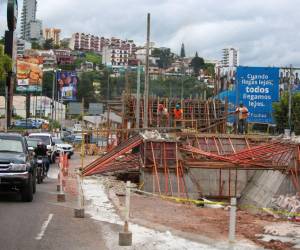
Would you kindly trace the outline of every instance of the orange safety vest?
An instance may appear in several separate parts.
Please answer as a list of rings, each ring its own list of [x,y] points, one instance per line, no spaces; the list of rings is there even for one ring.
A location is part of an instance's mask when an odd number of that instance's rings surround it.
[[[237,113],[238,111],[239,119],[239,120],[243,119],[247,119],[249,115],[248,109],[245,107],[238,107],[236,110]]]
[[[175,109],[174,110],[174,115],[175,119],[182,119],[182,115],[183,113],[182,109],[177,109],[179,110]]]

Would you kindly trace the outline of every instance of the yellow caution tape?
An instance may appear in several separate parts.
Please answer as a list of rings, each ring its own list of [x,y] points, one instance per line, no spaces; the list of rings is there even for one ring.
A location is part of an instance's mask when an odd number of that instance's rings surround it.
[[[171,200],[180,203],[193,203],[197,205],[202,205],[207,204],[216,205],[229,206],[231,205],[227,202],[218,202],[206,200],[199,200],[184,198],[173,196],[169,196],[156,194],[140,190],[141,189],[132,189],[132,191],[136,191],[137,192],[142,193],[153,196],[159,197],[165,200]],[[267,207],[260,208],[253,205],[239,205],[238,208],[243,209],[254,209],[259,210],[265,212],[281,215],[284,215],[290,217],[300,217],[300,213],[292,212],[285,210],[277,210],[270,208],[265,208]]]
[[[300,217],[300,213],[292,212],[291,212],[287,210],[277,210],[270,208],[265,208],[267,207],[261,208],[251,205],[242,205],[237,207],[240,207],[238,208],[245,209],[253,209],[260,210],[262,211],[271,213],[280,215],[284,215],[290,217]]]
[[[199,204],[205,204],[222,205],[229,205],[228,203],[224,202],[217,202],[205,200],[199,200],[184,198],[172,196],[160,195],[144,191],[143,191],[139,189],[130,189],[137,192],[142,193],[153,196],[159,197],[165,200],[171,200],[175,201],[179,203],[193,203],[198,205]]]

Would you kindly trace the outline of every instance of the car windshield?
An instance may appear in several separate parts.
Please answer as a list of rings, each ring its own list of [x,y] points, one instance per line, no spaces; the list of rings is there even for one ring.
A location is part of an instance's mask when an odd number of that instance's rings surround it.
[[[34,139],[28,139],[27,141],[28,147],[31,147],[36,148],[39,141],[40,140]]]
[[[39,141],[43,141],[41,142],[46,145],[50,145],[50,138],[49,136],[35,135],[30,135],[30,138],[35,138],[41,140]]]
[[[61,139],[57,138],[53,138],[53,140],[55,143],[56,144],[63,144],[63,141]]]
[[[24,151],[22,142],[18,140],[14,139],[4,138],[0,138],[0,152],[14,152],[23,153]]]

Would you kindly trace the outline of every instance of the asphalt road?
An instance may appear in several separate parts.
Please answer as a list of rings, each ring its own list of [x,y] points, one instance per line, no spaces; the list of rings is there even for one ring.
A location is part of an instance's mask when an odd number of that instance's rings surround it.
[[[37,184],[37,191],[34,197],[34,201],[30,203],[21,202],[18,194],[14,193],[0,193],[0,249],[11,250],[30,250],[53,249],[57,250],[61,249],[66,250],[70,249],[74,250],[81,249],[106,249],[102,236],[103,234],[101,224],[89,218],[77,219],[73,217],[73,210],[76,203],[68,201],[65,203],[57,203],[55,194],[57,181],[53,179],[47,178],[43,184]],[[52,177],[58,171],[56,165],[51,165]]]

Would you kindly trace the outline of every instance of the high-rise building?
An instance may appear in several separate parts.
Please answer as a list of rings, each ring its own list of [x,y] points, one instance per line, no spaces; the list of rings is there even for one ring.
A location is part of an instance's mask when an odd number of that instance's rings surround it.
[[[60,35],[61,31],[60,29],[52,28],[45,28],[44,31],[43,35],[45,40],[50,39],[52,39],[55,45],[60,45]]]
[[[234,48],[224,48],[222,51],[222,59],[221,63],[223,67],[234,67],[239,66],[239,50]]]
[[[22,13],[21,18],[21,38],[28,41],[33,40],[38,40],[42,38],[42,23],[41,21],[36,19],[37,4],[37,0],[24,0],[23,3]]]

